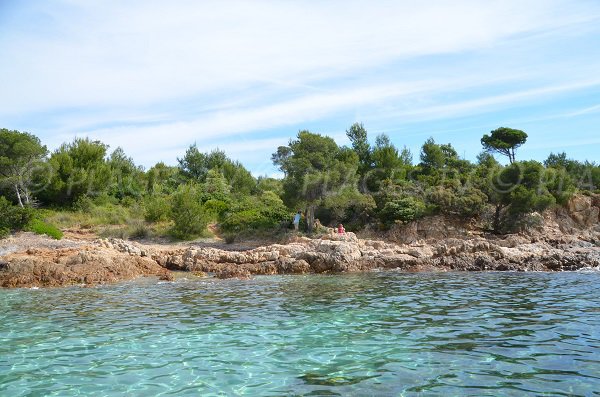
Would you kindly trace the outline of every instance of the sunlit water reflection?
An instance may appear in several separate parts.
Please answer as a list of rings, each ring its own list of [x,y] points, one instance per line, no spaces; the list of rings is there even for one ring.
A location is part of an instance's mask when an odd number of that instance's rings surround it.
[[[368,273],[332,276],[269,276],[247,281],[233,280],[180,280],[172,284],[150,280],[93,288],[0,290],[0,396],[143,395],[156,396],[237,395],[268,396],[307,395],[341,396],[456,395],[484,396],[561,395],[600,396],[600,273],[461,273],[439,274]]]

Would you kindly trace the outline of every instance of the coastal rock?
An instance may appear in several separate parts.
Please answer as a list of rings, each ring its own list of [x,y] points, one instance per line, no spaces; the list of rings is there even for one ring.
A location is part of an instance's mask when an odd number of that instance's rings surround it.
[[[505,236],[488,235],[468,229],[468,225],[462,225],[441,216],[432,217],[405,225],[398,225],[386,235],[389,240],[382,240],[380,233],[375,239],[359,238],[353,233],[339,234],[332,233],[312,238],[293,235],[285,243],[260,246],[252,249],[245,247],[201,243],[165,245],[146,245],[118,239],[100,239],[83,243],[66,239],[59,242],[26,234],[0,241],[0,286],[55,286],[75,284],[94,284],[124,280],[146,275],[170,279],[170,270],[198,272],[220,278],[247,278],[253,275],[357,272],[378,269],[405,271],[570,271],[582,269],[600,269],[600,225],[598,221],[598,196],[575,196],[566,208],[560,207],[544,213],[542,227],[535,230]]]
[[[2,258],[4,265],[0,271],[0,287],[25,287],[40,286],[47,287],[77,284],[94,285],[132,279],[141,276],[156,276],[162,279],[171,279],[170,273],[153,260],[139,256],[133,256],[112,250],[93,247],[88,247],[81,249],[65,248],[53,250],[43,249],[30,249],[25,252],[10,254]]]
[[[572,218],[579,224],[585,227],[589,227],[598,223],[599,221],[600,208],[596,205],[598,200],[588,196],[575,195],[568,201],[567,208]]]

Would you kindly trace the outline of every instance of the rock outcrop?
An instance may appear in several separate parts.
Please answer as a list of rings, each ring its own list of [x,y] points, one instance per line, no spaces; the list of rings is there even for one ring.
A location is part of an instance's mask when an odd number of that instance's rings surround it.
[[[13,253],[0,257],[0,287],[28,287],[35,286],[52,287],[79,284],[92,285],[108,283],[136,278],[140,276],[156,276],[162,279],[168,280],[172,278],[169,272],[152,259],[134,255],[127,255],[114,250],[91,247],[47,249],[29,249],[25,252]]]
[[[248,278],[254,275],[355,272],[377,269],[390,269],[408,271],[568,271],[586,268],[600,269],[600,226],[598,219],[597,197],[576,196],[567,207],[545,212],[543,229],[524,234],[501,236],[484,236],[463,225],[451,226],[441,218],[431,218],[405,227],[406,236],[384,241],[373,239],[360,239],[352,233],[324,235],[318,238],[294,237],[284,244],[274,244],[238,251],[201,245],[147,245],[116,239],[99,239],[85,245],[71,241],[44,243],[35,240],[34,248],[27,248],[14,238],[0,248],[0,286],[7,287],[29,286],[54,286],[76,284],[92,285],[151,275],[170,280],[171,271],[188,271],[220,278]]]

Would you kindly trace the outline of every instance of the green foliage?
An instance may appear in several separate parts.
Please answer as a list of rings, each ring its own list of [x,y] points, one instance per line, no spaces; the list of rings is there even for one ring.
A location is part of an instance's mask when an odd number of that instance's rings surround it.
[[[97,196],[107,192],[111,185],[111,169],[105,158],[108,146],[98,141],[91,141],[87,139],[76,138],[72,143],[61,145],[51,156],[49,160],[51,171],[46,189],[39,194],[45,202],[61,205],[70,205],[82,196]]]
[[[391,142],[388,136],[384,134],[380,134],[376,139],[376,143],[372,152],[373,166],[374,167],[366,181],[370,191],[378,191],[381,187],[383,183],[396,183],[405,180],[408,172],[411,167],[412,156],[409,150],[405,148],[400,152]]]
[[[241,163],[233,161],[226,156],[225,153],[219,150],[215,150],[209,153],[201,153],[195,144],[189,147],[186,152],[184,157],[178,160],[180,169],[182,174],[186,179],[201,183],[207,182],[210,170],[220,173],[224,177],[232,192],[245,195],[249,194],[256,189],[256,181],[249,171],[245,169]]]
[[[498,129],[491,131],[490,135],[486,134],[481,138],[481,143],[484,149],[489,152],[496,152],[506,156],[509,158],[510,163],[515,162],[515,150],[526,142],[527,138],[527,134],[520,130],[503,127],[498,128]]]
[[[429,191],[427,195],[428,202],[436,206],[438,210],[442,213],[461,217],[466,219],[478,216],[484,212],[487,202],[487,197],[483,192],[478,189],[473,187],[463,188],[457,190],[455,189],[438,186]]]
[[[395,223],[407,223],[418,219],[424,215],[426,208],[425,203],[417,198],[413,197],[402,197],[404,198],[399,198],[386,202],[384,206],[379,213],[379,216],[384,225],[388,226],[388,227]]]
[[[27,227],[28,230],[41,235],[46,235],[59,241],[63,236],[62,231],[55,226],[42,220],[38,219],[33,219]]]
[[[359,167],[359,171],[362,175],[373,166],[372,153],[370,145],[368,142],[367,132],[362,123],[355,123],[345,132],[351,142],[352,148],[357,155],[360,163]]]
[[[22,207],[14,205],[3,196],[0,196],[0,227],[6,234],[6,230],[11,231],[17,231],[22,230],[31,222],[35,215],[35,210],[30,207]]]
[[[254,230],[262,230],[275,229],[283,224],[291,222],[291,214],[278,196],[272,192],[264,192],[260,197],[248,196],[234,203],[231,209],[225,214],[223,222],[220,223],[221,230],[227,233]]]
[[[420,157],[421,161],[420,166],[422,176],[421,180],[432,186],[439,185],[441,180],[446,179],[458,179],[472,171],[473,166],[470,162],[459,158],[457,153],[451,144],[436,144],[433,138],[429,138],[422,146]]]
[[[314,219],[314,210],[324,197],[347,186],[356,186],[357,181],[358,155],[350,151],[341,149],[332,138],[323,136],[306,131],[300,131],[296,140],[291,140],[288,146],[279,147],[277,152],[273,154],[272,160],[285,175],[283,183],[285,202],[293,208],[304,204],[307,208],[307,221],[311,232]]]
[[[142,167],[136,166],[132,158],[126,156],[125,152],[119,147],[111,154],[108,163],[111,173],[111,178],[112,182],[110,188],[110,195],[117,198],[122,199],[127,197],[132,198],[139,198],[143,193],[145,189],[145,175]]]
[[[7,193],[14,194],[16,201],[21,206],[29,204],[33,200],[32,193],[34,186],[36,173],[39,173],[42,163],[42,159],[46,156],[47,152],[46,146],[41,145],[40,139],[31,134],[14,130],[0,129],[0,187],[3,187]]]
[[[550,194],[555,198],[556,202],[562,205],[566,205],[577,189],[577,187],[573,179],[566,169],[562,168],[545,168],[542,182]]]
[[[344,224],[348,230],[356,230],[365,225],[373,215],[376,205],[373,196],[361,193],[354,187],[347,187],[334,194],[327,196],[323,201],[321,208],[317,211],[316,215],[323,225],[336,225],[340,223]]]
[[[438,170],[443,168],[446,162],[446,157],[442,149],[441,145],[436,144],[433,138],[429,138],[423,145],[421,151],[420,157],[421,161],[421,166],[427,173],[431,173],[435,170]]]
[[[179,187],[177,191],[173,194],[170,214],[170,218],[174,223],[171,231],[174,237],[181,239],[192,239],[200,236],[206,233],[207,227],[210,220],[210,215],[201,203],[201,195],[196,185],[187,184]]]
[[[534,161],[525,161],[523,162],[516,162],[500,170],[497,176],[492,179],[493,185],[488,195],[491,203],[495,205],[493,228],[496,232],[516,230],[519,218],[534,211],[542,211],[557,202],[544,182],[545,169],[541,163]]]
[[[217,200],[226,203],[230,201],[230,197],[231,187],[228,183],[224,175],[217,170],[213,169],[208,171],[205,182],[201,187],[203,201],[213,200]]]
[[[572,159],[568,159],[566,153],[563,152],[558,154],[551,153],[548,158],[544,161],[544,165],[549,169],[562,170],[570,177],[570,181],[564,182],[567,186],[566,190],[569,190],[570,183],[574,183],[576,189],[587,191],[595,191],[600,189],[600,166],[594,163],[591,163],[587,161],[581,162]],[[559,177],[563,182],[566,178],[563,172]],[[561,203],[565,199],[557,197],[557,201]]]
[[[141,239],[146,238],[150,235],[150,231],[145,222],[141,221],[134,221],[129,223],[129,237],[135,239]]]
[[[221,200],[213,199],[208,199],[204,204],[205,209],[214,215],[217,219],[221,219],[228,210],[229,210],[230,206],[227,202]]]
[[[476,217],[483,223],[493,214],[493,228],[498,232],[511,231],[540,221],[533,213],[557,203],[565,205],[576,191],[593,192],[600,188],[600,168],[596,163],[571,159],[564,153],[551,153],[544,163],[514,161],[515,150],[526,141],[527,135],[519,130],[500,128],[481,138],[485,151],[480,153],[475,164],[460,158],[451,144],[438,144],[431,137],[422,145],[419,165],[413,166],[410,149],[399,150],[384,133],[376,137],[374,144],[370,146],[366,127],[356,122],[346,132],[352,147],[340,147],[329,137],[302,130],[287,146],[279,147],[271,159],[285,175],[283,179],[263,177],[256,179],[238,162],[231,160],[220,150],[203,153],[194,145],[190,146],[176,168],[160,162],[146,172],[119,148],[107,155],[108,146],[98,141],[79,139],[64,144],[47,158],[47,151],[38,138],[28,133],[0,129],[0,232],[5,235],[12,230],[22,230],[28,223],[38,230],[49,230],[51,223],[63,228],[77,226],[125,236],[164,235],[172,225],[171,233],[179,238],[190,238],[205,234],[208,222],[219,221],[225,236],[239,236],[246,232],[277,230],[282,225],[289,224],[295,211],[305,208],[306,222],[311,227],[316,214],[324,224],[342,223],[351,231],[380,219],[388,226],[396,222],[408,222],[434,211],[467,219]],[[37,206],[39,200],[44,205],[55,209],[46,216],[28,207]],[[491,153],[500,153],[509,157],[511,164],[505,167],[498,163]]]
[[[273,192],[281,197],[283,194],[283,185],[281,180],[273,178],[267,177],[257,177],[257,192],[261,193],[269,191]]]
[[[170,201],[168,196],[160,195],[157,194],[146,197],[144,204],[144,219],[149,222],[156,222],[165,221],[169,218],[171,207]]]
[[[168,194],[174,192],[182,181],[182,176],[178,167],[168,166],[161,162],[159,162],[149,169],[146,174],[146,192],[149,194]]]

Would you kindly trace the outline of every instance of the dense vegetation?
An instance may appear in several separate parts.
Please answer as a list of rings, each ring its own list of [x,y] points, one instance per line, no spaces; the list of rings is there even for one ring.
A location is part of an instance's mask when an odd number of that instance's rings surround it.
[[[483,151],[474,163],[460,157],[452,144],[439,144],[431,138],[424,142],[416,162],[408,148],[398,149],[385,134],[376,136],[372,145],[364,125],[355,123],[346,131],[352,147],[339,146],[332,138],[302,130],[287,145],[278,147],[271,160],[285,174],[281,180],[263,177],[256,178],[241,164],[231,159],[222,151],[203,152],[192,144],[174,167],[159,163],[147,170],[139,166],[119,148],[111,152],[102,142],[79,138],[64,144],[52,153],[31,133],[0,129],[0,235],[5,236],[15,230],[29,230],[59,238],[63,235],[59,228],[91,228],[103,235],[123,237],[170,236],[180,239],[188,239],[210,234],[209,230],[219,230],[230,240],[241,234],[273,234],[289,228],[293,213],[300,209],[304,212],[303,228],[311,233],[315,219],[328,226],[343,222],[348,230],[358,230],[368,225],[382,229],[435,214],[474,220],[482,228],[499,234],[534,225],[536,217],[530,215],[554,205],[564,205],[575,191],[590,192],[600,188],[600,168],[597,164],[569,159],[565,153],[550,154],[546,161],[517,161],[515,150],[526,142],[527,134],[519,130],[501,127],[482,137]],[[493,157],[494,152],[508,157],[509,164],[504,166]]]

